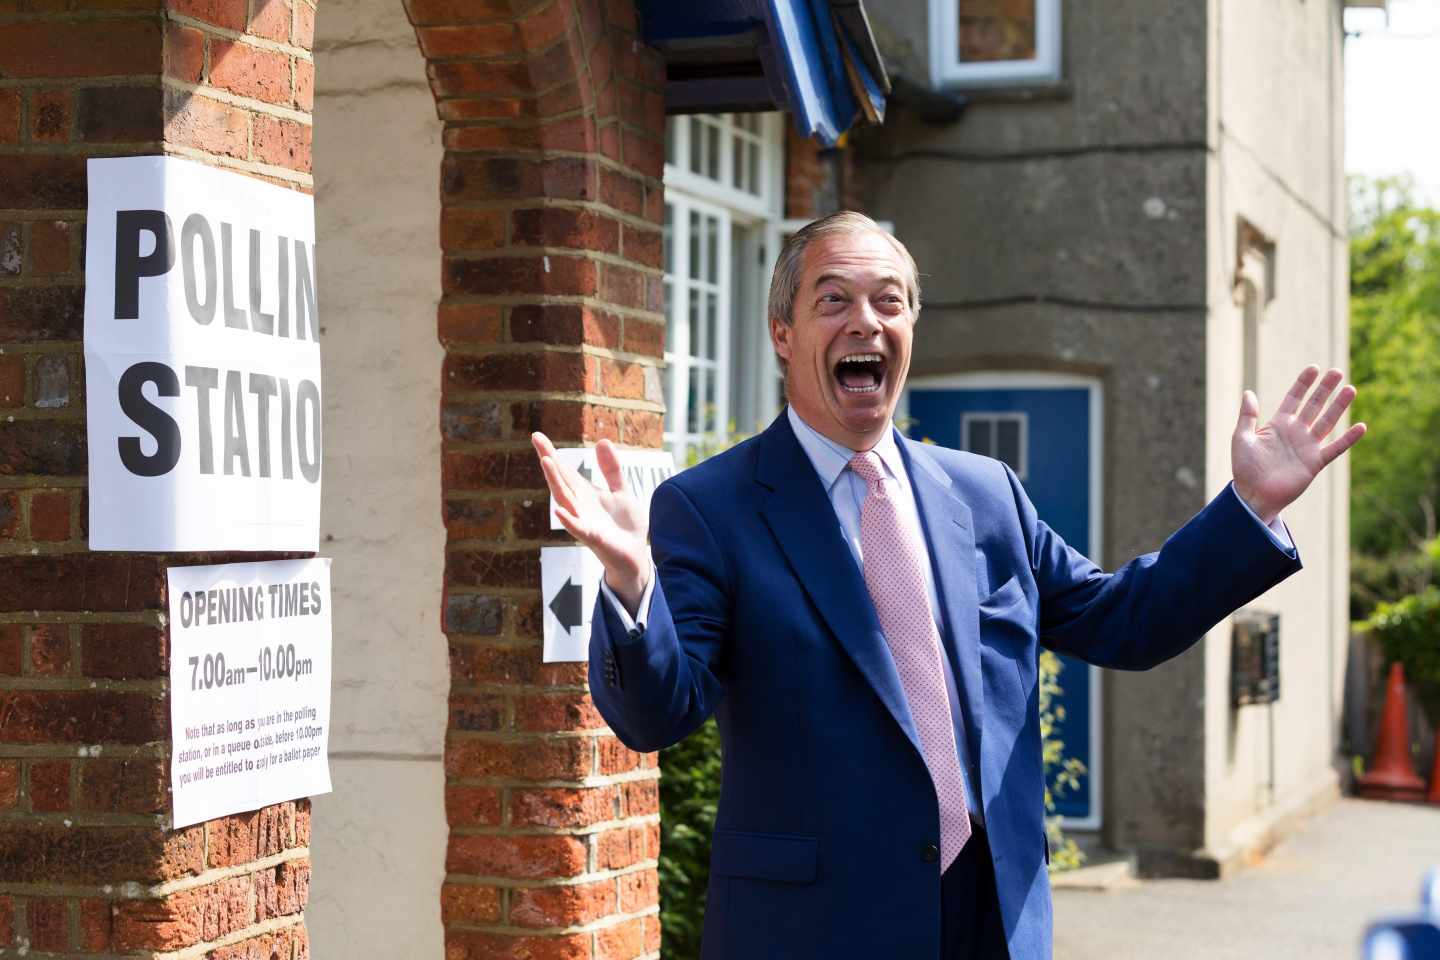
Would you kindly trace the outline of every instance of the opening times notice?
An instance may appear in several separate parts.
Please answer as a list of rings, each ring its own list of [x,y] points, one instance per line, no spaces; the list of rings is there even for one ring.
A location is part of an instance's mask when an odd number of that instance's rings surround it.
[[[168,570],[171,637],[172,787],[174,826],[178,827],[286,800],[330,792],[328,753],[331,659],[330,559],[314,559],[175,568]]]

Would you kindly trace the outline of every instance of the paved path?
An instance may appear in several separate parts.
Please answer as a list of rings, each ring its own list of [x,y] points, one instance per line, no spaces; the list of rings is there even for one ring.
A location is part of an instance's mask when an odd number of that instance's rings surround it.
[[[1263,862],[1226,881],[1159,880],[1111,891],[1059,890],[1055,892],[1055,960],[1359,960],[1361,934],[1371,918],[1415,911],[1424,868],[1440,864],[1440,808],[1385,804],[1346,799],[1307,823],[1273,850]]]

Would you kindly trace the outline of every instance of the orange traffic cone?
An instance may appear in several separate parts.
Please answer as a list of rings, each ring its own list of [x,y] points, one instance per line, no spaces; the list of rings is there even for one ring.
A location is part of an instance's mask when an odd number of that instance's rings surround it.
[[[1370,771],[1358,778],[1359,796],[1369,799],[1408,801],[1424,800],[1425,783],[1414,773],[1410,758],[1404,674],[1402,666],[1397,662],[1391,666],[1373,763]]]
[[[1435,740],[1435,754],[1434,763],[1431,775],[1429,792],[1426,798],[1427,802],[1431,804],[1440,805],[1440,730],[1437,730]]]

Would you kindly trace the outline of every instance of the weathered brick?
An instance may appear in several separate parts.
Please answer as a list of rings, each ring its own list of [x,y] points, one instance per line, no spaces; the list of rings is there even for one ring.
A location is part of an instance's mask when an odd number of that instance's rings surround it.
[[[41,409],[60,409],[70,405],[72,398],[72,383],[78,386],[82,378],[78,376],[72,377],[71,372],[72,357],[62,354],[45,354],[36,358],[32,374],[31,400],[34,406]]]
[[[641,765],[641,754],[630,749],[614,737],[606,736],[598,739],[597,743],[599,750],[596,772],[603,775],[612,775],[638,769]]]
[[[447,346],[459,344],[487,344],[496,342],[501,338],[502,322],[502,307],[492,305],[460,303],[442,303],[438,310],[438,328],[440,342]]]
[[[4,75],[10,79],[43,78],[56,79],[141,74],[154,70],[161,60],[161,35],[157,21],[136,19],[114,20],[74,20],[52,18],[44,20],[8,23],[0,34],[0,63],[5,64]],[[10,196],[1,189],[0,195]]]
[[[198,873],[202,868],[203,833],[198,827],[166,833],[150,828],[69,826],[31,823],[0,824],[0,863],[6,864],[6,879],[12,883],[85,883],[160,882]]]
[[[249,115],[245,110],[183,91],[167,89],[165,93],[165,116],[164,139],[171,144],[189,146],[208,153],[244,159],[248,154]]]
[[[94,953],[108,951],[112,943],[112,905],[110,901],[90,898],[78,900],[79,912],[79,945],[83,951]]]
[[[416,33],[422,53],[428,58],[485,58],[513,54],[518,48],[519,32],[513,22],[493,22],[475,25],[417,27]]]
[[[590,740],[583,738],[538,739],[519,741],[505,741],[452,736],[447,743],[444,760],[447,774],[454,777],[471,778],[492,777],[535,780],[577,780],[590,774]]]
[[[111,87],[83,88],[78,94],[78,122],[80,139],[90,143],[148,141],[160,140],[165,134],[165,96],[160,86],[119,86]],[[194,57],[203,52],[198,49],[192,51],[185,45],[188,33],[199,37],[199,32],[189,28],[179,28],[172,25],[171,32],[179,31],[182,35],[172,47],[172,63],[181,66],[180,58]],[[198,66],[194,72],[198,80]]]
[[[643,183],[632,177],[609,168],[602,168],[599,174],[599,198],[601,202],[623,212],[634,215],[643,215],[645,203]]]
[[[63,676],[69,671],[70,659],[69,626],[61,624],[42,624],[31,628],[30,645],[30,672],[42,676]]]
[[[637,912],[657,903],[659,898],[658,872],[656,868],[648,868],[623,875],[619,878],[619,912],[626,913]]]
[[[152,556],[99,554],[65,554],[50,556],[0,556],[0,610],[103,611],[136,611],[159,608],[163,599],[164,574],[158,559]],[[4,454],[3,433],[0,433],[0,454]]]
[[[631,866],[648,858],[647,853],[646,831],[644,827],[636,826],[627,826],[601,832],[595,838],[597,868],[602,870],[621,869]]]
[[[510,18],[544,0],[468,0],[405,0],[404,5],[412,23],[420,25],[477,22],[500,18]]]
[[[23,209],[45,208],[82,209],[86,206],[86,187],[85,158],[76,155],[38,154],[0,155],[0,194],[7,206]],[[8,23],[0,36],[8,38],[10,31],[22,25]],[[0,48],[0,63],[7,63],[4,52]],[[0,331],[3,332],[4,320],[0,319]],[[5,311],[0,311],[0,318],[4,316]]]
[[[118,743],[139,744],[164,740],[168,729],[168,710],[164,700],[146,694],[99,690],[83,691],[46,690],[0,690],[0,741],[14,743]]]
[[[70,90],[63,89],[44,89],[31,92],[29,106],[30,140],[39,143],[64,143],[69,140],[73,113],[73,103]]]
[[[449,729],[467,731],[496,731],[506,726],[506,702],[504,697],[493,695],[451,692],[449,699]]]
[[[312,126],[261,115],[257,115],[253,121],[253,138],[255,158],[267,163],[306,173],[312,171]]]
[[[512,647],[453,643],[449,645],[452,679],[480,683],[500,683],[534,685],[577,685],[586,682],[587,665],[583,663],[544,663],[540,656],[540,645]]]
[[[447,883],[442,888],[442,922],[448,925],[452,923],[469,924],[494,924],[500,922],[502,914],[502,892],[500,887],[465,884]]]
[[[4,623],[0,625],[0,675],[17,675],[21,673],[23,665],[22,655],[24,627],[20,624]]]
[[[585,871],[586,849],[582,839],[574,836],[552,835],[535,836],[451,835],[447,857],[447,871],[476,876],[528,879],[569,877],[579,875]]]
[[[116,949],[123,951],[152,950],[168,951],[182,949],[204,940],[218,939],[251,924],[254,914],[251,905],[253,882],[249,876],[226,879],[203,887],[180,891],[155,900],[124,900],[116,903],[113,924],[113,939]]]
[[[537,431],[543,432],[554,441],[569,442],[592,442],[606,438],[619,442],[620,432],[617,410],[586,403],[556,400],[512,404],[512,428],[518,436]],[[517,525],[516,534],[521,537],[548,536],[542,532],[523,532]],[[530,523],[528,530],[535,531],[541,530]]]
[[[254,35],[279,42],[288,42],[290,39],[293,15],[290,0],[256,0],[247,31]]]
[[[44,491],[31,494],[30,507],[30,534],[32,539],[39,541],[62,541],[70,538],[71,532],[72,495],[66,491]]]
[[[444,521],[451,540],[479,539],[484,540],[499,540],[504,536],[506,511],[503,501],[488,500],[446,499],[443,506]],[[458,632],[472,632],[466,630]]]
[[[446,293],[460,292],[479,295],[525,294],[592,296],[599,290],[597,264],[588,258],[556,255],[536,255],[522,257],[497,257],[478,260],[445,258],[441,289]]]
[[[242,31],[246,28],[247,0],[169,0],[169,8],[173,13],[201,20],[234,31]]]
[[[84,287],[78,284],[70,285],[55,284],[36,287],[0,287],[0,339],[8,341],[79,340],[83,329]],[[3,177],[5,158],[0,157],[0,195],[21,196],[7,193]]]
[[[68,946],[68,913],[65,900],[60,897],[35,897],[26,900],[26,914],[29,931],[30,948],[43,952],[64,952]]]
[[[591,923],[615,911],[617,903],[616,884],[612,879],[592,883],[533,888],[518,888],[511,891],[510,922],[517,926],[535,928],[573,926]]]
[[[285,861],[273,868],[254,875],[257,906],[256,919],[261,922],[277,917],[292,915],[301,911],[308,901],[310,867],[308,861]]]
[[[0,407],[21,407],[25,402],[26,369],[24,357],[19,355],[0,355]],[[0,517],[0,531],[7,527],[7,518]],[[3,250],[0,250],[0,257],[3,257]]]
[[[166,632],[149,624],[86,624],[81,631],[81,674],[90,677],[112,679],[158,678],[168,675],[168,640]]]
[[[554,207],[517,210],[512,213],[512,243],[518,246],[564,247],[595,252],[619,253],[620,222],[591,210]]]
[[[592,960],[591,933],[558,935],[515,936],[511,934],[447,929],[445,935],[445,960]]]
[[[167,24],[166,37],[165,75],[189,83],[201,82],[204,60],[205,34],[195,28],[171,22]]]
[[[506,244],[506,215],[504,211],[482,210],[448,207],[442,211],[440,232],[442,248],[447,251],[459,251],[497,249]]]
[[[71,762],[64,760],[32,761],[29,765],[30,799],[32,809],[37,812],[56,812],[71,809]]]
[[[578,391],[584,389],[585,365],[583,356],[578,353],[551,351],[538,351],[522,353],[486,354],[478,356],[451,354],[446,357],[442,370],[442,381],[445,389],[476,390],[517,390]],[[534,457],[527,451],[526,456],[533,461]]]
[[[18,142],[20,138],[20,124],[22,112],[22,96],[20,90],[0,89],[0,144],[9,144]]]
[[[277,104],[288,104],[292,102],[292,88],[290,58],[283,54],[240,42],[215,39],[211,41],[210,84],[235,94]]]
[[[476,443],[500,438],[504,433],[503,408],[499,401],[483,401],[474,403],[448,402],[441,408],[441,436],[447,440]]]
[[[659,269],[662,265],[662,234],[659,230],[640,229],[627,223],[622,230],[622,253],[627,258],[648,267]]]
[[[517,152],[541,150],[579,152],[592,152],[597,149],[598,139],[594,119],[586,114],[559,118],[537,123],[532,122],[500,125],[472,126],[447,126],[443,136],[443,145],[450,150],[484,150]]]
[[[623,816],[630,817],[659,813],[659,779],[629,781],[623,785]]]
[[[77,809],[95,812],[117,812],[146,814],[163,812],[168,807],[166,768],[162,761],[139,758],[125,759],[88,759],[80,762]]]
[[[510,587],[540,589],[539,549],[491,550],[467,548],[447,554],[446,575],[451,584],[482,587]]]
[[[0,760],[0,812],[17,806],[20,792],[21,770],[20,762],[15,760]],[[7,941],[0,938],[0,945]]]
[[[606,724],[587,693],[531,693],[518,697],[515,703],[515,725],[518,730],[537,732],[557,732],[579,730],[591,730],[604,728]]]
[[[621,442],[631,446],[658,448],[662,446],[664,423],[662,414],[636,410],[621,410],[620,414],[621,430]]]
[[[478,635],[498,635],[503,625],[503,604],[498,598],[478,594],[452,593],[446,597],[444,616],[444,629],[451,633]]]
[[[596,960],[632,960],[644,953],[644,929],[643,918],[623,920],[622,922],[596,930],[596,945],[595,954]]]
[[[472,787],[451,785],[446,787],[445,796],[447,823],[453,827],[498,825],[501,821],[501,790],[495,787]]]
[[[488,202],[505,199],[522,199],[541,196],[553,199],[587,200],[595,198],[601,173],[595,162],[588,158],[557,157],[544,159],[518,158],[447,152],[442,162],[441,196],[446,203]]]
[[[38,274],[56,274],[69,272],[72,267],[72,239],[75,227],[72,223],[65,221],[47,221],[32,222],[30,237],[30,270]]]
[[[295,18],[293,40],[295,45],[307,50],[312,49],[314,44],[316,17],[316,9],[304,0],[295,0]]]
[[[225,816],[208,822],[205,826],[207,835],[208,865],[213,868],[235,866],[255,860],[259,855],[258,839],[259,815],[256,811]]]
[[[303,111],[309,112],[313,110],[315,84],[315,67],[313,62],[301,59],[296,59],[294,67],[294,102],[296,107]]]
[[[580,827],[617,818],[618,788],[613,786],[569,788],[550,787],[544,788],[514,788],[511,792],[511,822],[517,826],[538,826],[564,828]]]

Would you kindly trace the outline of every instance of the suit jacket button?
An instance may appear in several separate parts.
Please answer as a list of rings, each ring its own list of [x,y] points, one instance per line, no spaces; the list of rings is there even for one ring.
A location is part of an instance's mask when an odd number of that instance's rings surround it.
[[[921,851],[921,858],[923,862],[930,863],[938,862],[940,852],[938,846],[934,844],[926,844]]]

